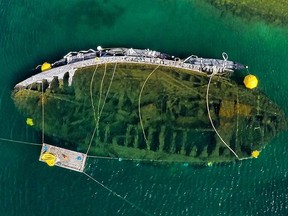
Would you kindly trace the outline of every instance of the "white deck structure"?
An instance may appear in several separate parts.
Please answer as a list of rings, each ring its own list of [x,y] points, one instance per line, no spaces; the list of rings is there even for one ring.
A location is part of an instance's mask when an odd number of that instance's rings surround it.
[[[163,59],[154,58],[156,59],[148,58],[131,57],[125,56],[116,56],[112,57],[107,57],[85,60],[69,64],[54,68],[53,68],[42,73],[39,73],[17,84],[14,88],[24,88],[29,85],[35,82],[38,83],[42,83],[42,80],[45,79],[50,83],[55,76],[62,80],[64,75],[67,71],[69,74],[69,85],[71,85],[74,74],[76,70],[80,68],[103,64],[108,63],[136,63],[140,64],[142,63],[154,65],[158,65],[171,67],[182,68],[190,70],[199,72],[205,74],[205,73],[200,70],[200,65],[194,65],[186,63]]]

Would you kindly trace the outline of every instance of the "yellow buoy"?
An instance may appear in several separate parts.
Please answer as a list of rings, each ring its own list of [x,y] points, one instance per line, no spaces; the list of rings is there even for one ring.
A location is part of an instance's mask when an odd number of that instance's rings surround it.
[[[49,166],[54,166],[56,164],[57,158],[54,154],[50,153],[43,153],[41,157],[41,160],[45,161]]]
[[[246,76],[245,75],[244,81],[243,81],[245,85],[246,88],[252,89],[256,87],[257,87],[258,83],[258,80],[256,76],[250,74]]]
[[[47,70],[51,69],[51,64],[47,62],[46,62],[42,64],[41,69],[42,72]]]
[[[26,120],[26,124],[30,126],[33,126],[34,124],[33,119],[31,118],[27,118]]]
[[[251,156],[254,158],[258,158],[258,157],[260,154],[261,153],[257,150],[253,150],[255,151],[252,151]]]

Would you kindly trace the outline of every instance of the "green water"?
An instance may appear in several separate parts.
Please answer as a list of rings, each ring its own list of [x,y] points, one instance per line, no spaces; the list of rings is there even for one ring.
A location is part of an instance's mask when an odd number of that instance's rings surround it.
[[[0,68],[0,137],[31,142],[41,142],[41,135],[25,125],[25,119],[17,112],[10,98],[10,91],[16,83],[31,75],[31,69],[46,60],[52,62],[72,50],[94,48],[98,45],[105,47],[119,46],[155,49],[183,57],[193,53],[205,57],[220,57],[223,50],[229,54],[229,59],[238,61],[249,66],[249,71],[259,77],[260,83],[259,87],[288,113],[287,98],[288,39],[288,32],[284,27],[280,28],[261,23],[251,23],[222,13],[199,1],[187,0],[105,0],[101,1],[83,0],[44,1],[36,0],[31,1],[0,0]],[[287,133],[283,133],[268,145],[257,160],[244,161],[240,164],[220,165],[204,168],[186,167],[181,164],[164,167],[98,159],[89,159],[87,172],[105,185],[126,198],[152,215],[208,215],[231,215],[235,216],[258,215],[288,215],[288,183],[287,144]],[[82,174],[58,168],[51,168],[38,161],[40,147],[30,146],[0,141],[1,158],[0,163],[0,215],[28,215],[144,215],[144,214],[90,180]]]

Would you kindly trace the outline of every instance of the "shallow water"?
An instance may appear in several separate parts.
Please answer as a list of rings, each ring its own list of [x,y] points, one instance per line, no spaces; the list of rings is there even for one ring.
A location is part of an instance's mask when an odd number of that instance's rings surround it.
[[[192,54],[207,57],[221,58],[222,51],[229,53],[229,59],[238,61],[249,66],[249,71],[259,77],[260,83],[259,88],[269,96],[287,112],[287,60],[288,53],[287,29],[270,26],[264,23],[251,23],[213,9],[200,1],[152,0],[139,1],[127,0],[105,0],[101,1],[83,0],[44,1],[36,0],[30,1],[0,0],[0,64],[1,68],[0,91],[0,137],[37,143],[41,142],[41,135],[25,125],[25,118],[18,113],[10,98],[11,90],[16,83],[31,75],[31,69],[46,60],[52,62],[72,50],[95,48],[98,44],[104,47],[121,46],[154,49],[183,57]],[[244,161],[241,163],[203,168],[186,167],[181,164],[166,167],[149,165],[140,165],[136,163],[101,159],[89,159],[87,172],[105,185],[146,211],[153,215],[231,215],[235,216],[250,215],[288,215],[287,167],[286,158],[287,149],[286,145],[287,133],[283,133],[268,145],[257,160]],[[0,163],[0,215],[144,215],[143,213],[101,187],[81,174],[57,168],[50,168],[38,161],[40,147],[0,141],[1,158]]]

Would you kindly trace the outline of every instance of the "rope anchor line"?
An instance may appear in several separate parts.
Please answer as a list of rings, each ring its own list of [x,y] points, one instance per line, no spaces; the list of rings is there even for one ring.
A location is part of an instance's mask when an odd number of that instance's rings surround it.
[[[83,174],[96,183],[106,190],[108,191],[115,196],[119,198],[128,204],[132,207],[136,209],[145,215],[149,216],[153,216],[152,215],[140,207],[131,202],[127,199],[114,191],[97,180],[90,175],[85,172],[82,172]]]
[[[104,98],[102,106],[101,107],[101,103],[103,88],[103,84],[106,76],[107,70],[107,66],[105,62],[105,67],[103,75],[101,81],[99,91],[99,99],[97,109],[97,116],[96,114],[96,110],[94,105],[93,92],[93,83],[94,79],[98,66],[98,64],[96,67],[93,73],[90,83],[90,95],[91,103],[94,115],[95,125],[90,142],[88,146],[88,148],[86,152],[86,155],[88,155],[90,149],[94,138],[96,133],[97,138],[98,136],[99,138],[99,128],[100,118],[102,114],[107,98],[111,88],[114,78],[116,71],[117,63],[116,61],[113,71],[112,76],[110,80],[109,85]]]
[[[88,148],[86,152],[86,155],[88,155],[93,140],[97,129],[97,121],[96,110],[94,104],[93,96],[92,92],[93,86],[92,86],[94,78],[95,75],[98,67],[98,63],[97,66],[96,66],[91,79],[90,86],[90,95],[91,103],[93,111],[95,123],[95,127],[92,134],[89,145],[88,144]],[[99,102],[100,104],[100,99]]]
[[[145,132],[143,123],[141,113],[141,101],[142,93],[147,82],[151,76],[160,66],[161,65],[157,65],[155,69],[148,75],[143,84],[139,94],[138,101],[138,111],[139,119],[143,135],[144,138],[146,143],[147,149],[149,149],[148,140]]]
[[[16,143],[28,145],[41,146],[43,145],[39,143],[34,143],[30,142],[22,141],[11,139],[4,138],[0,138],[0,141],[2,141]]]
[[[210,76],[209,81],[207,86],[206,97],[206,106],[208,114],[208,117],[210,121],[212,127],[215,132],[223,144],[235,155],[238,160],[241,160],[237,154],[224,140],[217,130],[213,122],[210,111],[209,106],[209,92],[211,83],[213,76],[215,76],[217,74],[217,70],[215,69]],[[227,61],[228,57],[229,56],[225,53],[222,54],[225,62]],[[224,63],[223,68],[223,72],[225,69],[226,63]]]

